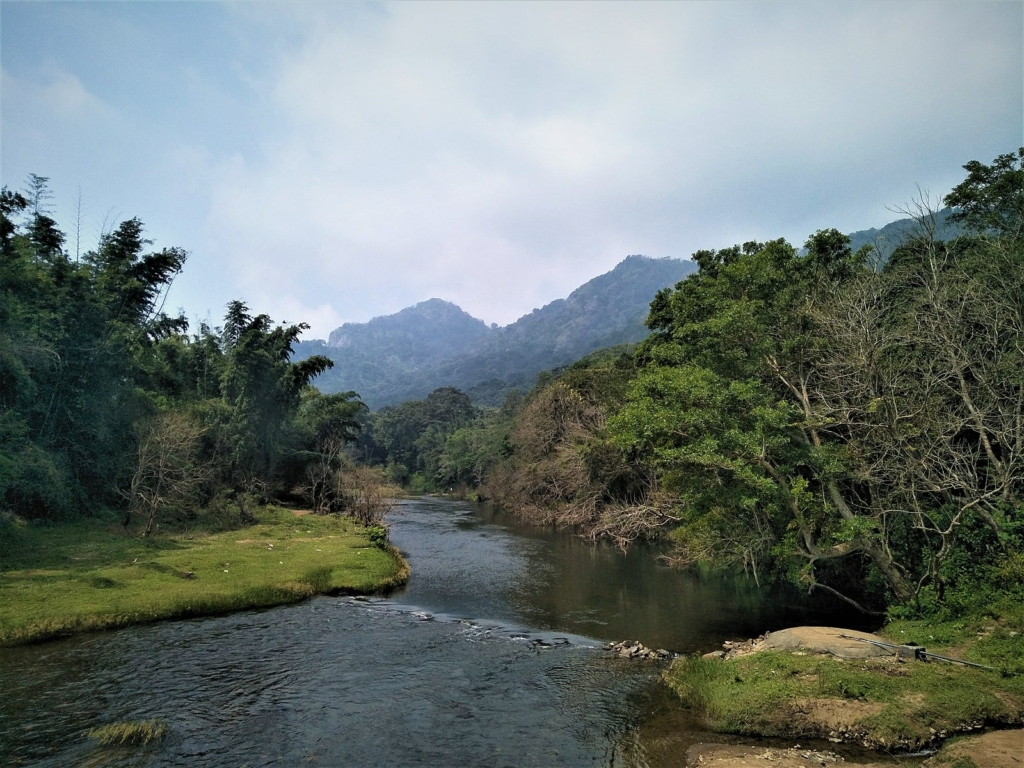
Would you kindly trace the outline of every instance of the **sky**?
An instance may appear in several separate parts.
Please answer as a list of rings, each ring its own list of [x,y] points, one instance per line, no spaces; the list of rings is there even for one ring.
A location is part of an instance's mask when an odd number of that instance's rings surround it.
[[[0,0],[0,182],[21,190],[29,173],[50,177],[52,214],[66,234],[71,256],[93,249],[100,235],[128,217],[141,218],[156,249],[178,245],[191,255],[167,298],[167,308],[218,324],[228,301],[239,298],[278,321],[310,323],[306,338],[324,338],[343,321],[361,322],[437,296],[490,323],[507,324],[609,270],[629,254],[685,258],[699,249],[784,237],[798,245],[820,227],[849,232],[884,225],[923,195],[935,204],[964,177],[963,163],[991,160],[1024,144],[1024,2],[875,1],[841,2],[276,2],[15,2]]]

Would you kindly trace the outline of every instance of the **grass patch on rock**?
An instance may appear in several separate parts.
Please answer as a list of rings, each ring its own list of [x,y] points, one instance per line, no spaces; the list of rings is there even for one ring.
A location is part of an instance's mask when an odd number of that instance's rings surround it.
[[[408,567],[395,549],[374,542],[365,529],[346,517],[306,515],[299,517],[287,510],[269,507],[259,512],[257,525],[230,531],[205,531],[140,538],[126,534],[120,526],[91,520],[51,527],[6,525],[0,533],[0,645],[35,642],[87,630],[110,628],[158,620],[224,613],[298,601],[316,594],[369,593],[398,586],[408,578]]]
[[[665,674],[668,684],[716,731],[748,735],[817,738],[859,743],[875,749],[917,749],[959,733],[976,732],[986,726],[1012,726],[1024,723],[1024,607],[1014,601],[978,612],[973,618],[946,621],[924,620],[894,621],[882,633],[898,643],[917,643],[935,652],[995,667],[995,672],[937,661],[897,661],[891,658],[842,660],[826,655],[770,650],[725,660],[697,657],[679,658]]]

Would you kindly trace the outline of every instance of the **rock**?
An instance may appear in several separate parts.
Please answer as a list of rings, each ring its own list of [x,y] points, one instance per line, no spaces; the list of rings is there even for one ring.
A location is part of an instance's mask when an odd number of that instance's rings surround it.
[[[631,643],[627,641],[622,641],[617,643],[609,643],[605,645],[605,649],[614,653],[621,658],[628,658],[646,660],[658,660],[670,658],[671,654],[669,651],[661,649],[655,650],[648,648],[638,641],[634,641]]]
[[[713,651],[708,653],[703,654],[702,658],[709,659],[723,659],[727,654],[723,651]]]
[[[799,650],[829,654],[844,659],[861,659],[877,657],[893,657],[895,649],[873,644],[885,642],[882,638],[872,634],[833,627],[796,627],[770,633],[750,650],[762,650],[766,649],[795,651]]]

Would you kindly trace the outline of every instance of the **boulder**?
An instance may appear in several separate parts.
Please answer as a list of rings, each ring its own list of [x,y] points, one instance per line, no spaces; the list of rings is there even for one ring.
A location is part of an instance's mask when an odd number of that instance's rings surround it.
[[[770,633],[758,642],[753,650],[780,650],[830,654],[843,659],[861,659],[877,657],[891,657],[897,654],[897,648],[880,644],[888,642],[876,635],[841,628],[804,626],[785,629]]]

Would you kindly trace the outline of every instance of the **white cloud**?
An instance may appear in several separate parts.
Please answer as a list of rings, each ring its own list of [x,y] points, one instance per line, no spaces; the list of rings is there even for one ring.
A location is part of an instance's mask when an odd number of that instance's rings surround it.
[[[1000,24],[1005,4],[844,3],[628,3],[308,5],[288,22],[305,26],[301,46],[282,54],[273,81],[265,86],[290,128],[264,143],[262,155],[221,161],[215,172],[206,246],[223,255],[241,293],[277,316],[316,315],[315,334],[325,336],[338,319],[364,320],[432,296],[450,299],[487,321],[508,322],[609,268],[628,253],[677,256],[751,237],[803,237],[818,226],[867,227],[891,218],[884,207],[910,198],[917,182],[939,194],[958,178],[960,163],[1006,151],[1020,129],[1006,123],[1021,114],[1021,30]]]
[[[93,93],[89,92],[77,76],[62,69],[54,62],[48,62],[43,69],[45,80],[39,84],[39,98],[54,115],[66,119],[86,120],[109,119],[116,114],[111,107]]]

